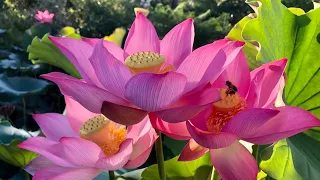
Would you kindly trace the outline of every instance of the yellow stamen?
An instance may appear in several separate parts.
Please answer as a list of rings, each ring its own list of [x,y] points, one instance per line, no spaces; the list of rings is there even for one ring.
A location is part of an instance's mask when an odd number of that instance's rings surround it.
[[[126,58],[125,63],[130,69],[134,75],[135,74],[142,72],[150,72],[157,73],[159,72],[162,65],[165,61],[165,57],[164,56],[157,53],[151,52],[141,52],[133,54]]]
[[[118,152],[120,147],[121,143],[126,140],[127,131],[125,126],[121,126],[109,120],[104,116],[103,115],[99,115],[90,119],[81,126],[80,131],[80,137],[84,139],[89,140],[93,142],[99,146],[105,154],[106,156],[110,156]]]
[[[237,94],[228,94],[226,93],[227,89],[220,89],[220,95],[222,99],[219,101],[213,104],[212,112],[211,113],[206,123],[208,130],[211,132],[219,133],[227,122],[235,115],[247,107],[246,101]]]

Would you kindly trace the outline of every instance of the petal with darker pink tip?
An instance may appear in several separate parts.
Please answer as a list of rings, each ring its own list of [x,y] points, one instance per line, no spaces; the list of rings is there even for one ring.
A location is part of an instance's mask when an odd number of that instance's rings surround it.
[[[234,143],[227,147],[219,149],[211,149],[210,151],[210,155],[213,166],[214,166],[223,180],[256,180],[257,176],[259,170],[255,160],[251,154],[242,144],[237,141],[234,141]]]
[[[100,154],[102,154],[103,153],[100,147],[94,143],[90,141],[79,138],[69,137],[64,137],[60,139],[60,142],[63,146],[64,151],[63,151],[65,159],[69,162],[78,166],[94,167],[96,162],[98,161]]]
[[[162,110],[166,108],[180,98],[184,90],[186,83],[186,78],[184,75],[174,72],[170,72],[163,74],[141,73],[134,76],[129,80],[125,88],[126,99],[127,99],[132,103],[136,105],[142,109],[150,112]]]
[[[65,180],[70,179],[85,180],[94,179],[101,171],[101,170],[93,168],[76,168],[56,167],[47,167],[49,168],[44,168],[36,172],[33,178],[33,180],[43,180],[47,179],[54,180]]]
[[[57,165],[52,162],[45,157],[40,155],[40,156],[37,157],[32,160],[28,165],[23,168],[26,171],[30,174],[33,175],[35,174],[35,172],[43,168],[52,167],[56,167]]]
[[[70,125],[73,130],[78,134],[79,134],[80,127],[88,120],[93,117],[99,115],[95,113],[93,113],[89,111],[76,101],[71,98],[67,96],[64,96],[66,105],[66,115]]]
[[[243,140],[253,143],[258,144],[270,144],[277,141],[294,135],[311,128],[315,127],[320,126],[320,120],[315,117],[314,115],[307,111],[297,107],[289,106],[284,106],[275,109],[281,111],[277,115],[270,119],[262,125],[258,132],[253,135],[249,137],[243,138]]]
[[[188,19],[183,22],[177,25],[165,35],[165,37],[161,40],[160,47],[160,53],[164,55],[166,59],[166,64],[172,64],[177,69],[182,62],[192,51],[194,39],[194,34],[195,36],[194,29],[193,21],[192,19]]]
[[[150,121],[152,124],[152,126],[158,130],[159,130],[164,134],[174,139],[179,140],[189,140],[191,137],[188,131],[186,126],[186,122],[174,123],[170,123],[166,122],[161,119],[154,113],[149,113]]]
[[[108,157],[104,156],[99,159],[96,164],[96,168],[98,168],[106,170],[116,170],[123,167],[128,161],[130,158],[133,148],[132,139],[127,139],[127,140],[123,142],[120,146],[120,150],[115,154],[111,156]]]
[[[88,44],[80,40],[79,40],[72,38],[60,38],[52,36],[48,37],[56,46],[67,58],[70,62],[74,65],[81,75],[82,78],[88,83],[93,83],[97,85],[97,86],[101,86],[101,85],[94,72],[94,70],[89,60],[89,58],[91,55],[93,51],[93,47],[92,47]]]
[[[43,137],[32,137],[21,143],[17,146],[20,148],[35,152],[45,157],[54,163],[61,166],[69,167],[73,167],[76,165],[74,165],[66,159],[65,158],[63,151],[63,146],[62,144]]]
[[[138,123],[142,121],[148,114],[148,112],[132,107],[124,106],[120,105],[105,101],[102,106],[101,113],[111,120],[120,124],[127,125],[133,125]]]
[[[178,160],[181,161],[192,161],[201,157],[206,153],[210,150],[209,149],[201,146],[192,139],[191,138],[184,148],[181,153]]]
[[[112,42],[104,40],[103,43],[104,47],[118,60],[122,62],[124,61],[124,57],[123,56],[124,52],[119,46]],[[97,43],[99,39],[97,38],[88,38],[82,37],[82,41],[83,41],[89,44],[93,47],[94,47],[96,43]]]
[[[287,63],[287,59],[283,59],[281,60],[280,60],[265,64],[251,72],[251,78],[255,77],[258,72],[262,69],[264,69],[264,76],[257,86],[258,89],[260,89],[258,102],[259,102],[256,107],[265,107],[267,108],[274,103],[280,87],[281,78],[285,69],[285,67]]]
[[[33,117],[36,121],[40,127],[45,136],[50,139],[58,142],[61,137],[78,137],[77,133],[75,133],[71,127],[67,118],[67,117],[61,114],[53,113],[46,113],[44,114],[34,114]]]
[[[103,41],[102,39],[98,41],[94,47],[94,50],[92,54],[89,59],[92,65],[95,70],[96,75],[101,83],[105,89],[114,94],[116,94],[121,97],[124,98],[125,86],[128,81],[132,76],[132,74],[127,66],[126,66],[121,62],[118,60],[111,54],[108,51],[103,45]]]
[[[118,104],[124,105],[128,105],[129,103],[125,100],[105,90],[93,85],[88,84],[80,80],[74,78],[65,74],[56,72],[53,72],[40,76],[51,81],[55,82],[59,87],[62,94],[72,97],[75,100],[90,111],[96,113],[100,113],[102,105],[104,101],[112,102]]]
[[[235,115],[230,121],[226,123],[222,130],[224,132],[232,133],[236,135],[240,138],[244,138],[249,137],[257,133],[263,125],[265,123],[269,120],[277,115],[278,115],[279,111],[278,110],[266,109],[258,108],[254,108],[252,109],[248,109],[241,112]]]
[[[195,141],[200,145],[207,148],[212,149],[223,148],[232,144],[237,138],[236,136],[230,133],[223,132],[219,133],[213,133],[199,129],[193,125],[190,121],[187,121],[187,128],[190,134]]]
[[[229,81],[236,86],[238,90],[237,92],[241,97],[245,98],[247,95],[249,89],[250,83],[250,71],[248,65],[246,61],[246,58],[243,52],[244,51],[240,51],[235,58],[235,60],[229,64],[225,70],[222,73],[217,80],[214,81],[213,86],[219,88],[227,88],[226,83],[226,81]]]
[[[159,53],[160,51],[160,42],[156,31],[153,25],[142,13],[138,13],[135,20],[130,29],[126,40],[125,43],[124,49],[126,53],[130,55],[137,52],[154,52]]]

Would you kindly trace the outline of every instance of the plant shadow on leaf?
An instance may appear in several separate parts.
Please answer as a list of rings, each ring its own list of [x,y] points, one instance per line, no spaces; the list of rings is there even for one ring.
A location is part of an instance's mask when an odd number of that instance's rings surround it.
[[[289,138],[288,139],[288,145],[289,145],[292,152],[294,166],[297,171],[303,179],[318,179],[320,174],[320,158],[319,153],[320,145],[319,141],[316,140],[311,137],[308,136],[303,133],[301,133],[296,135]]]

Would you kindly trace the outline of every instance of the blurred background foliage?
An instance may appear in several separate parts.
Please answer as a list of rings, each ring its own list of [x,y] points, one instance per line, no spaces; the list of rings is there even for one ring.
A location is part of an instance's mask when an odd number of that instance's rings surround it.
[[[41,39],[46,34],[59,35],[64,27],[73,27],[77,33],[82,35],[80,36],[101,38],[108,36],[117,28],[122,27],[128,31],[135,17],[133,7],[143,7],[149,9],[150,13],[148,17],[156,27],[160,39],[173,27],[187,18],[193,18],[195,22],[195,29],[196,33],[194,49],[203,45],[225,37],[232,27],[245,16],[252,12],[251,8],[242,0],[44,0],[0,0],[0,179],[27,179],[28,175],[20,169],[28,162],[21,163],[11,162],[2,158],[8,150],[17,152],[24,159],[30,155],[25,151],[14,149],[17,143],[16,139],[23,140],[33,135],[39,128],[33,119],[31,115],[35,113],[57,112],[62,113],[64,109],[64,100],[58,88],[54,84],[38,78],[40,74],[56,71],[62,71],[56,63],[52,61],[53,66],[48,64],[33,64],[28,58],[27,48],[36,36]],[[46,9],[55,14],[52,24],[40,24],[33,18],[37,11]],[[165,158],[170,159],[177,155],[177,142],[166,137],[164,141]],[[283,3],[288,7],[299,7],[307,11],[313,8],[312,0],[284,0]],[[150,165],[155,163],[154,150],[150,158],[143,167]],[[179,149],[183,147],[186,142],[180,142]],[[34,42],[41,46],[45,44]],[[52,53],[58,56],[57,52]]]

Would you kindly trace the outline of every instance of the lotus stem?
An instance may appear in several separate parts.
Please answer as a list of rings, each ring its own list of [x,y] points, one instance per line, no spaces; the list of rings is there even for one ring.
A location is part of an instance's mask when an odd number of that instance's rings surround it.
[[[109,180],[115,180],[115,175],[114,171],[109,171]]]
[[[156,141],[155,143],[155,147],[157,160],[159,175],[161,180],[166,180],[166,177],[164,165],[164,157],[163,152],[162,141],[161,132],[157,130],[156,131],[159,136]]]

